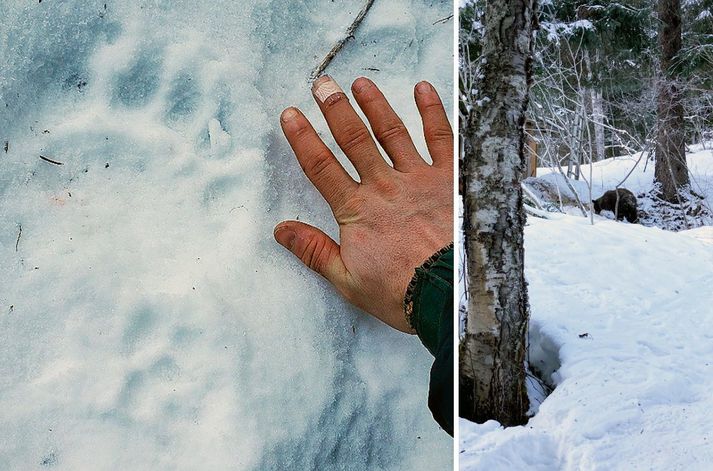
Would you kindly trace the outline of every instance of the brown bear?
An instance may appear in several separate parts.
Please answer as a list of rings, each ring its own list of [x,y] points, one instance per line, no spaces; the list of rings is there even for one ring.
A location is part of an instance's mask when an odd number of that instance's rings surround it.
[[[620,188],[606,192],[599,198],[592,201],[594,208],[596,214],[600,214],[601,210],[608,210],[614,212],[617,220],[621,220],[625,218],[628,222],[632,223],[637,222],[638,218],[637,207],[637,202],[636,198],[632,192],[624,188]]]

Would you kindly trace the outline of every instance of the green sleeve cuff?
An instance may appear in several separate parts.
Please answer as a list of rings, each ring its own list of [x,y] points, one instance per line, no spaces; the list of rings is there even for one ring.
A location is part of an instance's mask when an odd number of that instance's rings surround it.
[[[445,312],[449,318],[453,316],[453,282],[454,276],[453,251],[453,243],[437,252],[416,270],[407,291],[404,303],[407,320],[422,342],[432,355],[436,356],[444,332],[442,322]]]
[[[454,264],[453,243],[437,252],[418,268],[408,288],[404,302],[407,319],[424,345],[435,358],[430,373],[428,400],[428,406],[434,418],[444,431],[453,436],[454,425],[453,418],[454,411],[453,402],[453,318],[453,294]]]

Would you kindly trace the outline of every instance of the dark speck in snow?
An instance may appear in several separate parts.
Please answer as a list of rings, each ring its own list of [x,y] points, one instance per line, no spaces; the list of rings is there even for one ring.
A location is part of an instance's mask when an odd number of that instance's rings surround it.
[[[53,451],[46,456],[45,456],[40,463],[43,466],[52,466],[56,464],[57,464],[57,458],[55,453]]]

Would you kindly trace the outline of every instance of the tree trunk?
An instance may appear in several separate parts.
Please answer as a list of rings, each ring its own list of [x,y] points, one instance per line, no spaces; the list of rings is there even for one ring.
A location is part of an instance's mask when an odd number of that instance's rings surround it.
[[[660,75],[658,85],[657,135],[656,152],[655,181],[660,184],[661,197],[670,202],[677,202],[679,197],[678,192],[680,188],[690,184],[685,153],[684,112],[682,102],[682,92],[677,81],[676,66],[674,62],[682,47],[681,18],[681,7],[680,0],[658,0],[659,18],[661,25],[658,38],[661,51]]]
[[[594,123],[594,144],[595,154],[594,161],[600,161],[606,159],[605,142],[604,116],[603,105],[603,99],[601,90],[597,89],[593,89],[591,94],[592,106],[592,116]]]
[[[575,109],[575,114],[573,119],[569,137],[569,155],[567,171],[567,177],[572,178],[579,179],[581,156],[581,146],[582,114],[587,112],[579,106],[582,101],[580,96],[582,92],[581,88],[578,93],[577,105]]]
[[[464,138],[465,176],[464,215],[468,278],[468,309],[464,336],[460,345],[459,373],[460,379],[460,416],[478,422],[494,419],[507,426],[523,424],[527,421],[528,399],[525,386],[525,361],[528,320],[528,300],[523,268],[524,255],[523,234],[525,219],[520,182],[526,177],[527,164],[524,143],[524,126],[532,64],[532,31],[536,24],[535,0],[490,0],[487,4],[484,18],[483,61],[477,85],[479,106],[475,106],[469,115]]]
[[[584,56],[584,63],[586,67],[586,76],[588,85],[586,97],[586,102],[588,109],[588,115],[591,115],[591,120],[593,124],[593,142],[590,148],[590,162],[600,161],[605,159],[605,146],[604,123],[603,98],[599,79],[594,83],[594,73],[589,51],[585,49],[583,52]],[[599,52],[594,50],[594,63],[598,65],[599,59]]]

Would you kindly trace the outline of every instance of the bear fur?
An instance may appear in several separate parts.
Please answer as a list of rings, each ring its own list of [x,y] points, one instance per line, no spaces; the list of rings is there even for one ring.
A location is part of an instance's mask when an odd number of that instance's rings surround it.
[[[624,188],[607,191],[599,198],[592,201],[596,215],[603,210],[613,211],[617,220],[621,220],[625,218],[628,222],[633,223],[638,220],[637,203],[636,198],[632,192]],[[618,209],[617,206],[617,196],[618,198]]]

